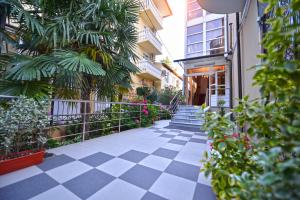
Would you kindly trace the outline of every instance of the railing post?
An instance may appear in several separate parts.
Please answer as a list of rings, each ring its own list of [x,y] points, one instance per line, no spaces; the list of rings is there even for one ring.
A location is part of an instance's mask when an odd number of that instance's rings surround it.
[[[121,131],[121,102],[119,105],[119,128],[118,126],[119,130],[119,134]]]
[[[142,113],[141,115],[142,109],[142,105],[140,103],[139,107],[140,106],[139,116],[140,128],[142,124]]]
[[[86,125],[86,102],[85,100],[84,107],[83,122],[83,129],[82,142],[86,141],[85,140]]]

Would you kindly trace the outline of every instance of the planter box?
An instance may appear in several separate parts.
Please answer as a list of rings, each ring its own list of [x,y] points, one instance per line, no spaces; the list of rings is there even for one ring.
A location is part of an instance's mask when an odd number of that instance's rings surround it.
[[[15,158],[11,158],[0,160],[0,175],[1,175],[18,170],[24,168],[34,165],[40,164],[43,161],[45,152],[44,150],[34,151],[29,150],[27,151],[23,151],[13,155]]]

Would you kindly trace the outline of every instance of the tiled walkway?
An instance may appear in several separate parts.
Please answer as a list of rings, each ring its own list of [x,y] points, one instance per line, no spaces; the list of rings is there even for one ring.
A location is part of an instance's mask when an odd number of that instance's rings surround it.
[[[46,200],[76,200],[80,199],[103,200],[160,200],[164,199],[177,200],[208,200],[215,199],[208,182],[203,175],[199,173],[201,163],[200,162],[203,152],[207,149],[206,140],[206,136],[202,133],[198,133],[162,128],[168,126],[168,121],[161,121],[151,128],[143,128],[131,130],[87,141],[50,150],[55,156],[47,159],[40,165],[31,167],[8,174],[0,177],[0,200],[19,200],[23,199]]]

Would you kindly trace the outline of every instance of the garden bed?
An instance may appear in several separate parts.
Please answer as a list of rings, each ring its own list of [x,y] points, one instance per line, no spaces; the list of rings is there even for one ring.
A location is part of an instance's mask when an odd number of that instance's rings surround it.
[[[7,156],[1,156],[0,159],[0,175],[2,175],[11,172],[21,169],[31,166],[39,164],[43,161],[45,152],[44,149],[39,149],[41,150],[28,150],[12,154],[11,154]]]

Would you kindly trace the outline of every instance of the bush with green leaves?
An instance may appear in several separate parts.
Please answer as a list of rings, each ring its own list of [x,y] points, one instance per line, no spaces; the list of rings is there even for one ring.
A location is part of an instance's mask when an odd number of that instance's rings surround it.
[[[267,22],[271,28],[262,41],[267,53],[258,56],[264,61],[258,67],[254,79],[254,84],[260,88],[261,96],[259,100],[250,102],[246,96],[232,112],[235,119],[235,125],[224,117],[215,114],[212,119],[207,119],[206,126],[213,141],[213,152],[206,158],[204,171],[212,176],[213,188],[219,199],[286,200],[295,200],[300,199],[300,105],[300,15],[300,4],[299,0],[280,1],[276,0],[264,0],[268,5],[265,12],[269,13],[270,18]],[[237,134],[242,138],[246,136],[250,147],[245,149],[242,141],[227,135],[232,132],[231,126],[238,127]]]
[[[180,91],[176,89],[176,88],[172,86],[167,86],[169,87],[166,87],[159,93],[158,98],[158,102],[164,105],[169,105],[171,101],[174,97],[176,95],[180,92]],[[184,101],[182,96],[178,97],[180,98],[180,102]]]
[[[8,155],[13,152],[19,152],[25,150],[36,148],[42,148],[47,140],[47,132],[45,129],[49,124],[48,110],[49,102],[47,101],[40,101],[38,102],[33,99],[21,96],[16,99],[8,102],[6,108],[0,107],[0,138],[1,144],[5,149],[5,154]]]
[[[151,90],[149,87],[143,86],[144,87],[140,87],[136,88],[136,92],[138,96],[144,97],[144,99],[150,94]]]
[[[206,152],[202,161],[204,163],[204,167],[200,170],[204,172],[206,176],[211,175],[212,182],[211,183],[214,190],[219,200],[220,199],[233,199],[237,197],[237,193],[242,189],[237,177],[242,175],[244,171],[254,172],[259,169],[256,164],[252,159],[255,155],[255,151],[252,147],[250,139],[247,133],[241,133],[237,131],[236,124],[230,120],[231,113],[227,113],[226,115],[214,112],[207,112],[205,115],[205,121],[204,128],[208,133],[208,137],[213,141],[209,144],[211,149],[210,153]]]

